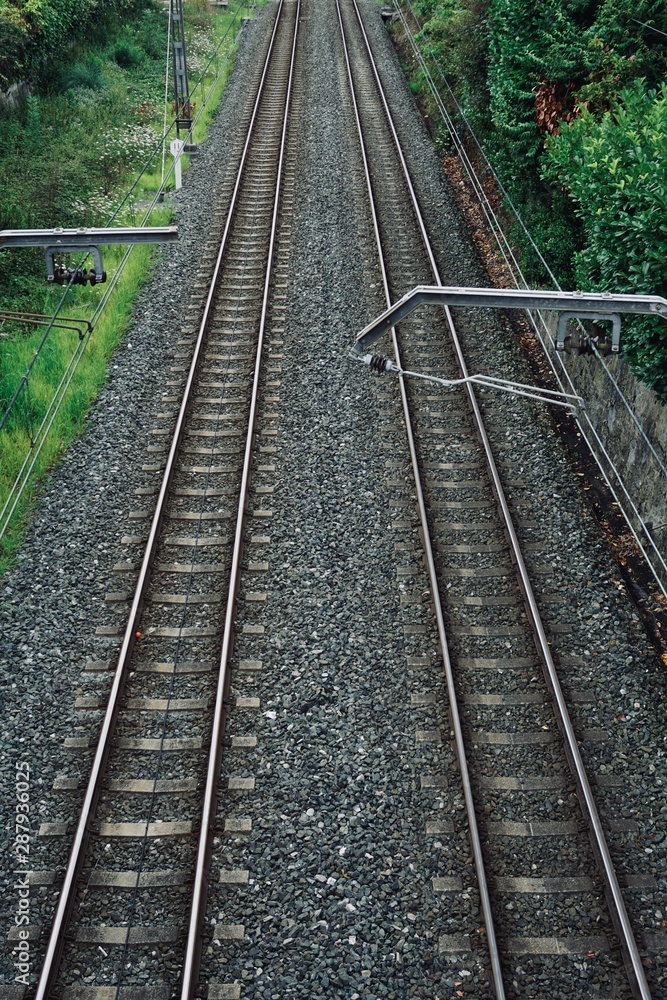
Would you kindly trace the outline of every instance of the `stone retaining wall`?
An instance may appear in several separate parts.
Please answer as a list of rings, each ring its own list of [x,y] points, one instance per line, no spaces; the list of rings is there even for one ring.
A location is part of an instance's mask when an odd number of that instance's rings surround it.
[[[667,479],[651,449],[637,428],[618,393],[599,362],[593,358],[567,355],[564,362],[578,393],[584,398],[588,415],[626,486],[644,520],[653,524],[652,536],[663,557],[667,563]],[[659,402],[654,392],[638,382],[622,359],[607,357],[605,362],[663,464],[667,469],[667,406]],[[554,316],[549,325],[554,338],[558,320]],[[608,468],[604,456],[600,454],[603,467]]]

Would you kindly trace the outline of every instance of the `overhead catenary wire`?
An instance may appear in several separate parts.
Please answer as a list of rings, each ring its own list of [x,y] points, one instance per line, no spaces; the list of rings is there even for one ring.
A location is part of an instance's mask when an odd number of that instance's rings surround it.
[[[622,949],[633,996],[648,1000],[651,996],[641,955],[627,911],[601,820],[550,647],[513,519],[476,395],[469,383],[466,389],[481,449],[484,455],[520,586],[553,703],[576,785],[577,794],[603,879],[611,916]],[[458,713],[457,686],[451,673],[439,591],[440,586],[435,567],[417,460],[403,381],[399,380],[414,474],[414,486],[420,510],[422,543],[431,581],[430,593],[440,635],[440,649],[446,668],[448,692],[450,696],[450,715],[458,752],[459,738],[462,752],[457,754],[462,780],[466,770],[465,748]],[[371,67],[376,80],[409,196],[420,231],[434,282],[440,289],[444,288],[413,184],[376,67],[371,60]],[[505,996],[500,963],[500,952],[496,942],[492,916],[484,920],[492,975],[489,986],[498,1000]],[[470,374],[449,305],[445,303],[443,309],[458,366],[464,378]],[[482,909],[491,908],[482,858],[478,873],[478,890]],[[473,845],[473,829],[478,833],[474,800],[469,821],[470,841]],[[392,341],[396,364],[400,366],[400,352],[395,326],[392,330]],[[352,0],[360,21],[357,0]],[[464,781],[464,799],[469,795]],[[370,44],[363,36],[370,56]]]
[[[577,426],[609,487],[614,500],[632,532],[638,547],[663,595],[667,598],[667,563],[656,543],[648,524],[641,514],[621,473],[600,436],[588,413],[584,409],[576,417]],[[455,147],[514,282],[517,287],[529,288],[526,278],[461,138],[436,86],[398,0],[393,0],[394,8],[398,14],[410,44]],[[576,388],[560,354],[554,350],[554,339],[543,315],[540,311],[528,311],[527,316],[545,354],[557,383],[564,393],[566,384],[576,394]],[[597,362],[601,363],[603,370],[613,386],[654,459],[661,474],[667,482],[667,469],[606,364],[593,345]],[[433,59],[439,74],[445,83],[466,126],[500,190],[505,197],[506,191],[475,134],[441,69]],[[560,286],[508,195],[509,206],[559,291]],[[404,0],[420,30],[420,24],[409,0]],[[558,362],[558,369],[553,360],[554,354]]]
[[[134,181],[125,193],[122,199],[105,225],[110,226],[129,199],[144,173],[148,170],[158,150],[164,150],[167,138],[177,124],[175,116],[164,129],[163,133],[157,141]],[[243,8],[243,0],[239,0],[231,20],[225,32],[195,82],[190,94],[192,98],[199,88],[203,88],[203,83],[210,67],[217,57],[238,19],[240,12]],[[230,50],[216,74],[211,89],[217,85],[233,54]],[[192,121],[191,132],[198,123],[206,105],[204,100],[199,111]],[[169,182],[168,176],[162,180],[165,185]],[[254,9],[255,3],[253,3],[250,9]]]
[[[454,379],[437,376],[430,373],[407,370],[394,363],[388,358],[371,354],[363,355],[352,353],[352,358],[363,363],[380,372],[390,372],[403,377],[408,377],[431,382],[449,389],[457,388],[467,385],[478,385],[483,388],[494,389],[527,398],[537,402],[560,406],[571,410],[577,406],[583,406],[584,402],[580,396],[561,392],[554,390],[482,374],[476,374]]]
[[[404,26],[408,38],[461,159],[485,215],[514,281],[519,286],[528,287],[526,279],[474,167],[472,162],[440,95],[406,20],[402,10],[394,0],[395,7]],[[642,532],[659,565],[666,571],[665,559],[658,548],[621,475],[588,415],[584,413],[582,416],[607,464],[607,468],[600,462],[582,421],[578,421],[579,429],[597,461],[617,503],[627,522],[663,593],[666,593],[664,584],[626,510],[610,480],[610,472],[616,478],[629,506],[641,527]],[[553,338],[543,315],[536,313],[545,336],[540,331],[532,313],[528,313],[529,319],[546,355],[553,373],[562,390],[563,382],[552,360]],[[639,431],[642,435],[663,475],[667,476],[667,471],[606,365],[602,367],[611,379]],[[444,76],[439,70],[468,128],[500,188],[504,189]],[[575,388],[561,356],[557,355],[562,375],[571,388]],[[512,210],[528,235],[528,231],[510,199]],[[531,237],[531,241],[548,271],[552,275],[547,263]],[[417,25],[418,21],[409,0],[407,4]],[[509,265],[510,258],[514,264],[514,268]],[[559,287],[554,275],[554,283]]]
[[[0,310],[0,327],[6,322],[22,325],[35,326],[48,326],[54,319],[46,314],[17,311]],[[81,334],[83,333],[83,328],[87,328],[88,322],[87,320],[80,318],[61,316],[58,321],[53,324],[56,329],[66,329]]]
[[[125,252],[113,276],[97,306],[89,322],[89,327],[83,339],[79,340],[48,405],[36,434],[32,436],[24,461],[8,494],[0,514],[0,541],[6,533],[14,513],[27,486],[49,432],[66,396],[67,391],[82,359],[86,347],[98,323],[106,305],[120,278],[134,247],[132,244]],[[158,201],[160,189],[156,193],[140,224],[143,228]],[[173,161],[167,172],[165,183],[167,183],[174,169]]]
[[[172,10],[172,4],[173,0],[169,0],[168,15],[168,28],[166,58],[165,83],[164,110],[163,129],[162,152],[161,181],[164,182],[165,161],[166,153],[166,129],[168,109],[168,97],[169,75],[171,36]]]
[[[666,38],[667,38],[667,33],[655,27],[637,19],[633,17],[630,17],[630,21],[631,20],[640,25]]]
[[[0,419],[0,431],[4,427],[21,393],[28,382],[32,371],[38,359],[50,333],[54,327],[60,312],[70,291],[72,283],[72,279],[70,279],[61,297],[54,314],[50,317],[45,330],[21,379]]]
[[[26,385],[31,371],[49,336],[71,291],[72,283],[70,280],[48,323],[43,336],[29,365],[0,419],[0,431],[5,424],[19,397]],[[176,119],[174,118],[157,141],[135,178],[105,223],[104,228],[109,228],[118,217],[120,213],[131,197],[139,182],[151,165],[157,152],[165,147],[167,137],[175,126]],[[235,23],[242,8],[240,1],[227,30],[209,59],[193,88],[192,95],[197,90]],[[151,211],[160,200],[169,182],[172,172],[171,167],[166,176],[162,174],[161,185],[151,205]],[[219,70],[212,86],[216,85],[231,58],[230,51]],[[75,264],[74,270],[82,268],[90,254],[85,253]],[[204,110],[204,105],[192,121],[192,129],[196,126]],[[105,305],[109,295],[105,293],[101,302]],[[122,260],[118,268],[123,269],[127,255]],[[98,305],[96,313],[100,310]]]

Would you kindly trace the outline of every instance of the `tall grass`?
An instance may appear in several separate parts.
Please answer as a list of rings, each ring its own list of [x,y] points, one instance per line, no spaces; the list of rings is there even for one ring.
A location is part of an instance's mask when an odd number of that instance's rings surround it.
[[[46,474],[63,454],[69,443],[85,429],[89,409],[105,379],[107,364],[130,324],[134,301],[150,270],[153,251],[149,245],[137,245],[128,257],[117,284],[87,341],[69,388],[35,464],[31,479],[21,498],[7,532],[0,541],[0,574],[13,563]],[[16,405],[0,434],[0,509],[2,509],[55,391],[79,343],[76,332],[52,328]],[[63,289],[45,285],[42,251],[21,251],[10,258],[16,275],[18,269],[22,279],[6,282],[0,289],[0,308],[25,309],[53,314]],[[44,328],[30,329],[0,323],[0,409],[3,413],[43,336]],[[161,186],[161,152],[157,153],[150,169],[143,173],[115,225],[138,224]],[[210,26],[208,46],[203,45],[190,66],[196,76],[214,45],[224,34],[234,17],[234,10],[211,15],[197,0],[189,14]],[[204,107],[194,132],[195,142],[204,141],[207,127],[224,90],[232,62],[227,63],[218,81],[214,83],[218,68],[215,61],[207,72]],[[88,320],[105,293],[106,285],[92,287],[72,286],[62,314]],[[28,138],[37,152],[37,143],[44,140],[45,105],[62,100],[51,95],[41,99],[30,98]],[[129,163],[106,191],[96,191],[103,210],[109,210],[133,180]],[[124,247],[109,247],[104,249],[104,263],[110,279],[124,256]],[[148,224],[167,225],[172,213],[168,203],[154,207]],[[234,50],[236,30],[230,32],[219,61]],[[111,58],[101,66],[103,75],[121,72],[116,61],[111,65]],[[112,122],[118,130],[118,104],[116,96],[106,104],[113,106]],[[127,117],[128,126],[136,123],[134,96]],[[80,107],[85,109],[91,100],[90,93],[82,93]],[[97,209],[89,213],[96,225],[104,224]],[[158,120],[162,105],[153,109],[153,119]],[[102,119],[97,126],[103,131],[107,123]],[[10,251],[0,255],[7,264]],[[61,143],[64,137],[58,134],[53,143]],[[78,118],[72,129],[82,128]],[[122,71],[131,74],[134,66]]]

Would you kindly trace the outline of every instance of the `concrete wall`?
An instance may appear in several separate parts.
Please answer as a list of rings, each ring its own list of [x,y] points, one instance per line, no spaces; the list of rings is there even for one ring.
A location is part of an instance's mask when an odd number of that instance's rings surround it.
[[[7,91],[0,91],[0,108],[12,108],[16,106],[21,98],[30,97],[31,90],[28,84],[21,82],[10,86]]]

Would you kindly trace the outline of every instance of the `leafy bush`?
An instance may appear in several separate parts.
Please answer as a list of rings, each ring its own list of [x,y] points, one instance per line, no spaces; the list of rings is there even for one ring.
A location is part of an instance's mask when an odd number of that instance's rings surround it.
[[[114,53],[114,60],[121,68],[128,69],[137,66],[142,62],[144,55],[142,49],[126,40],[121,40],[116,45]]]
[[[447,76],[468,119],[482,139],[500,177],[542,251],[563,286],[666,293],[667,284],[667,219],[663,220],[667,206],[667,116],[665,90],[656,91],[667,78],[667,52],[661,32],[667,32],[667,6],[663,0],[519,0],[412,0],[424,24],[419,39],[424,54],[433,56]],[[635,374],[667,398],[667,326],[651,319],[625,323],[624,347]],[[544,271],[518,226],[512,235],[519,249],[525,272],[536,285],[545,282]]]
[[[92,90],[100,90],[105,84],[101,61],[95,57],[91,56],[85,62],[75,63],[64,71],[63,86],[64,90],[79,88],[86,88]]]
[[[167,19],[162,11],[152,6],[144,11],[135,28],[134,35],[136,42],[151,59],[164,60],[166,53],[166,43],[167,37],[166,23]]]
[[[543,169],[546,178],[566,188],[582,223],[585,245],[574,257],[575,277],[579,288],[667,295],[667,83],[659,91],[647,89],[643,79],[621,92],[614,107],[598,120],[586,109],[568,126],[549,139]],[[638,375],[667,399],[667,323],[661,320],[642,319],[626,325],[624,345]]]
[[[25,27],[18,10],[10,8],[0,0],[0,87],[7,87],[21,77],[24,67]]]
[[[104,39],[109,34],[109,26],[113,28],[112,34],[118,34],[128,20],[139,16],[143,10],[158,9],[155,0],[0,0],[0,86],[5,88],[15,82],[24,80],[37,81],[53,62],[63,58],[73,44],[93,33]]]
[[[419,43],[424,53],[431,56],[448,78],[480,130],[486,131],[486,110],[488,106],[487,75],[488,53],[488,16],[489,0],[415,0],[414,8],[422,20],[423,29],[419,36]]]
[[[95,139],[94,155],[102,176],[104,193],[109,194],[120,179],[129,169],[142,163],[154,148],[159,137],[155,129],[139,125],[108,128]]]
[[[184,19],[186,27],[190,27],[199,29],[203,29],[209,26],[211,14],[209,0],[190,0],[184,7]]]

